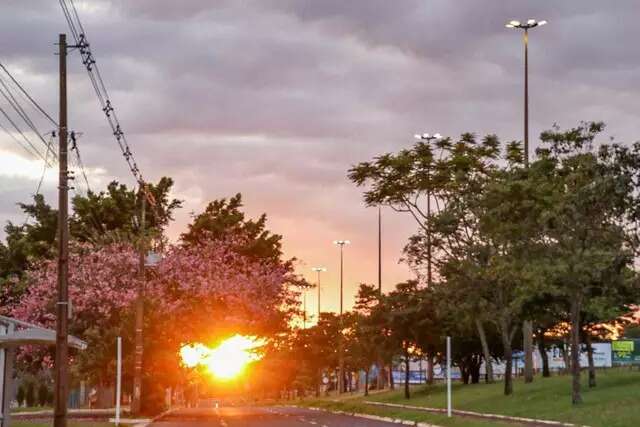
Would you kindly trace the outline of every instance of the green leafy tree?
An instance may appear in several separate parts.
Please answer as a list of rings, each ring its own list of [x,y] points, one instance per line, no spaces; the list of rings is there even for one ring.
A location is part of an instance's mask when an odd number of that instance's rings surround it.
[[[143,196],[147,203],[145,218],[145,228],[158,237],[162,231],[173,218],[174,211],[182,206],[182,202],[169,196],[173,186],[173,179],[164,176],[157,184],[147,183],[145,191],[131,189],[126,186],[115,181],[110,183],[105,191],[95,192],[89,191],[86,196],[80,195],[75,196],[72,201],[73,209],[73,214],[70,220],[70,232],[73,238],[82,242],[100,243],[124,240],[130,242],[137,241],[139,236],[140,216]]]
[[[479,212],[472,210],[491,178],[495,168],[494,163],[499,155],[499,142],[495,136],[489,136],[478,142],[473,134],[463,134],[457,141],[447,138],[433,142],[420,141],[409,149],[402,150],[396,154],[386,154],[378,157],[371,162],[360,163],[349,171],[349,178],[358,185],[369,187],[365,194],[365,202],[369,205],[387,204],[397,211],[409,213],[418,225],[418,232],[411,237],[405,249],[405,259],[420,276],[422,282],[429,278],[429,272],[435,264],[437,275],[442,278],[444,266],[450,259],[472,261],[472,256],[483,243],[479,238],[478,221]],[[467,304],[466,311],[475,315],[474,322],[481,340],[485,357],[490,358],[489,348],[485,338],[485,323],[492,317],[482,306],[482,298],[471,299],[457,298],[454,304]],[[474,294],[478,292],[478,283],[470,283]],[[488,378],[493,381],[490,367]],[[470,282],[468,276],[463,283]]]
[[[270,232],[266,227],[267,216],[263,214],[256,220],[246,218],[245,213],[240,209],[243,207],[241,194],[237,194],[229,199],[221,199],[210,202],[202,213],[194,216],[192,222],[188,227],[188,231],[181,236],[181,240],[184,244],[193,245],[203,239],[222,239],[230,236],[241,235],[247,236],[250,243],[238,249],[243,253],[259,258],[278,259],[282,256],[282,236]]]
[[[598,147],[594,145],[595,138],[604,128],[603,123],[585,123],[573,129],[561,131],[556,128],[541,135],[541,139],[549,147],[539,151],[540,167],[533,169],[533,173],[542,175],[555,186],[550,196],[551,201],[543,213],[546,240],[545,263],[547,276],[567,302],[571,327],[571,341],[572,403],[581,403],[579,355],[584,311],[597,312],[597,297],[621,292],[629,281],[637,282],[631,269],[634,253],[637,249],[637,238],[638,203],[637,194],[640,171],[640,144],[629,147],[616,144],[603,144]]]

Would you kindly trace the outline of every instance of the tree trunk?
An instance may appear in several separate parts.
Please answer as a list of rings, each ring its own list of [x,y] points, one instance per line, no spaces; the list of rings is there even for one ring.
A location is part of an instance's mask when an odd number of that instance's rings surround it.
[[[568,374],[571,372],[571,360],[570,360],[568,348],[569,348],[569,343],[564,340],[563,345],[561,350],[563,359],[565,366],[565,373]]]
[[[433,385],[434,381],[434,359],[433,354],[429,353],[427,361],[427,384],[429,385]]]
[[[471,383],[474,384],[478,384],[480,381],[480,367],[479,364],[476,368],[475,366],[471,373]]]
[[[581,307],[579,295],[574,295],[571,301],[571,361],[572,383],[572,403],[575,405],[582,403],[580,377],[580,313]]]
[[[589,331],[585,331],[585,340],[587,348],[588,364],[588,377],[589,381],[588,382],[589,388],[596,387],[596,373],[594,361],[593,354],[592,338]]]
[[[481,343],[483,353],[485,362],[486,378],[487,383],[494,383],[493,371],[492,360],[485,332],[484,327],[480,319],[476,318],[475,321],[476,326]]]
[[[539,330],[537,339],[538,347],[542,362],[542,377],[550,377],[549,364],[548,356],[547,351],[545,340],[545,329]]]
[[[462,361],[459,365],[462,380],[463,384],[468,385],[469,383],[469,379],[470,371],[466,363]]]
[[[409,347],[405,348],[405,378],[404,395],[406,399],[410,399],[409,378],[410,380],[410,362],[408,348]]]
[[[511,340],[512,336],[507,322],[501,319],[501,333],[503,348],[503,355],[505,363],[504,386],[504,395],[510,395],[513,393],[512,372],[512,349]]]
[[[364,392],[364,396],[368,396],[369,394],[369,369],[365,369],[365,377]]]
[[[384,367],[384,363],[381,357],[378,357],[377,364],[376,362],[377,368],[377,372],[378,372],[376,380],[376,390],[380,390],[385,387],[384,386],[384,375],[385,371]]]
[[[533,382],[534,377],[533,356],[533,328],[532,321],[528,320],[524,320],[522,329],[523,335],[524,364],[524,379],[525,383],[529,383]]]
[[[322,371],[323,370],[319,369],[316,376],[316,397],[320,397],[321,392],[322,380]]]
[[[389,365],[389,379],[390,389],[393,390],[395,389],[395,384],[393,376],[393,362],[391,361]]]

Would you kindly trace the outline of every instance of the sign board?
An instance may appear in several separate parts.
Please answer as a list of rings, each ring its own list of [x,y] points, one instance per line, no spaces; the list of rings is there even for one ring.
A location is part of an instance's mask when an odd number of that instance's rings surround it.
[[[607,343],[592,343],[594,366],[597,368],[606,368],[612,366],[612,344],[607,342]],[[550,370],[561,370],[565,368],[565,364],[563,355],[561,350],[558,346],[554,346],[547,350],[547,354]],[[582,345],[580,357],[580,366],[584,367],[588,366],[588,355],[585,346]],[[538,350],[534,351],[534,364],[537,369],[541,369],[542,365],[542,360]]]
[[[623,340],[612,341],[612,345],[613,363],[617,365],[640,365],[640,339],[621,339]]]

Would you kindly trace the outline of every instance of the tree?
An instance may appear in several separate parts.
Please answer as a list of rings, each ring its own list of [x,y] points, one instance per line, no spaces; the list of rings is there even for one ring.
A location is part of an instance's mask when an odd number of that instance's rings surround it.
[[[364,395],[369,396],[369,390],[370,368],[378,361],[377,342],[377,338],[380,332],[375,326],[375,323],[370,322],[368,317],[360,313],[355,312],[346,314],[348,319],[345,323],[349,326],[348,343],[349,365],[356,369],[362,369],[365,373],[365,382]]]
[[[95,192],[89,191],[86,196],[76,195],[72,200],[73,214],[70,220],[70,235],[78,241],[100,243],[118,241],[125,241],[132,242],[137,240],[139,235],[139,220],[143,196],[147,199],[147,206],[145,218],[145,228],[158,236],[173,218],[174,211],[182,206],[182,202],[176,199],[171,199],[169,195],[173,186],[173,179],[164,176],[157,184],[147,183],[145,191],[129,189],[126,185],[113,181],[108,185],[106,191]]]
[[[410,399],[410,390],[409,386],[410,372],[410,360],[412,353],[421,351],[420,345],[421,337],[425,330],[423,322],[423,312],[421,312],[421,294],[419,290],[417,281],[409,281],[397,284],[395,290],[389,293],[385,298],[383,303],[388,307],[386,309],[389,334],[389,340],[402,350],[403,359],[405,364],[405,376],[404,395],[406,399]]]
[[[188,231],[181,236],[181,241],[186,245],[194,245],[203,240],[224,240],[237,235],[245,236],[244,246],[237,249],[242,253],[253,257],[277,260],[282,256],[281,243],[282,236],[272,233],[266,229],[267,214],[262,214],[257,220],[247,219],[242,211],[242,197],[239,193],[229,199],[221,199],[210,202],[202,213],[194,216],[193,221],[188,227]]]
[[[349,178],[359,186],[368,186],[365,196],[365,203],[370,206],[386,204],[398,211],[409,213],[418,225],[418,233],[411,237],[405,249],[405,259],[420,276],[422,281],[429,278],[430,265],[435,264],[440,276],[447,259],[472,259],[467,253],[474,253],[482,242],[478,237],[478,213],[471,209],[491,178],[495,168],[494,163],[499,155],[499,140],[491,134],[478,143],[474,135],[466,133],[457,141],[447,138],[433,142],[418,142],[410,149],[402,150],[396,154],[386,154],[378,157],[372,162],[359,163],[349,171]],[[485,359],[490,359],[489,349],[485,337],[484,325],[489,318],[477,317],[474,322],[483,347]],[[470,313],[476,315],[487,312],[478,305],[468,307]],[[472,305],[483,299],[467,300]],[[492,382],[492,374],[489,366],[488,380]]]
[[[545,233],[550,243],[546,249],[548,275],[557,286],[560,294],[566,298],[570,310],[571,338],[572,403],[581,403],[579,354],[583,320],[582,315],[586,307],[594,307],[593,303],[599,294],[620,291],[629,280],[636,281],[632,273],[633,251],[638,247],[636,227],[638,215],[637,185],[640,172],[640,147],[637,143],[631,148],[614,144],[604,144],[595,149],[594,140],[604,127],[602,123],[585,123],[573,129],[563,132],[556,129],[542,133],[541,139],[549,148],[540,151],[540,163],[545,166],[537,169],[555,184],[552,200],[544,213],[545,221]]]
[[[21,407],[25,405],[26,399],[26,392],[23,384],[21,384],[18,388],[16,394],[16,398],[18,405],[18,407]]]
[[[29,265],[31,261],[51,257],[54,253],[53,245],[55,241],[57,228],[57,211],[46,204],[43,195],[38,194],[33,197],[33,204],[18,203],[25,215],[32,218],[33,223],[26,222],[19,226],[9,221],[5,227],[7,245],[5,250],[8,257],[3,260],[3,273],[5,277],[10,274],[21,275]]]
[[[72,319],[69,332],[88,341],[88,348],[78,354],[79,371],[102,384],[109,384],[113,379],[111,363],[115,349],[115,336],[128,330],[122,327],[127,312],[135,298],[138,277],[137,272],[137,254],[129,244],[114,244],[102,247],[95,247],[89,244],[76,244],[71,247],[69,263],[69,298],[72,303]],[[26,292],[10,309],[10,315],[19,319],[53,328],[55,324],[55,306],[57,275],[57,263],[53,260],[43,260],[36,263],[26,274],[25,280],[28,285]],[[45,351],[32,347],[25,350],[27,358],[37,365],[51,359]]]
[[[36,403],[35,388],[34,384],[33,382],[29,382],[26,386],[26,390],[25,399],[27,407],[34,407]]]
[[[44,382],[41,382],[38,388],[38,402],[39,406],[46,406],[48,402],[49,392],[49,390],[47,386]]]

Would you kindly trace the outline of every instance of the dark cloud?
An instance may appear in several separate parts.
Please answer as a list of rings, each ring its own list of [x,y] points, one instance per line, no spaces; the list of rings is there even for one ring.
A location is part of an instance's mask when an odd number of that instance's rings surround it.
[[[140,166],[147,177],[173,176],[177,183],[176,194],[187,202],[170,232],[177,237],[192,210],[199,211],[208,200],[243,192],[250,214],[269,213],[273,228],[285,234],[287,252],[306,261],[303,270],[316,263],[335,265],[334,237],[351,238],[349,280],[353,287],[358,280],[375,280],[375,211],[362,207],[360,191],[346,180],[346,171],[353,163],[409,145],[415,131],[437,131],[453,136],[469,130],[478,134],[496,133],[506,140],[522,137],[522,47],[520,33],[503,28],[508,19],[545,18],[550,24],[531,33],[531,136],[556,123],[570,127],[580,120],[603,119],[609,123],[609,132],[625,140],[633,141],[640,103],[637,82],[640,59],[633,53],[640,34],[638,2],[627,0],[604,3],[594,0],[576,0],[560,2],[449,0],[246,0],[242,1],[76,0],[92,46]],[[23,81],[48,110],[56,112],[57,60],[53,44],[66,25],[56,2],[45,0],[4,1],[0,15],[0,60],[19,71]],[[82,147],[86,165],[106,171],[97,178],[101,184],[112,178],[132,183],[75,53],[70,56],[70,116],[73,128],[84,132]],[[394,266],[403,243],[414,228],[409,218],[385,213],[388,281],[406,278],[406,268]],[[0,187],[4,219],[12,216],[11,205],[33,191],[26,185],[18,191]],[[327,284],[336,277],[330,271]]]

